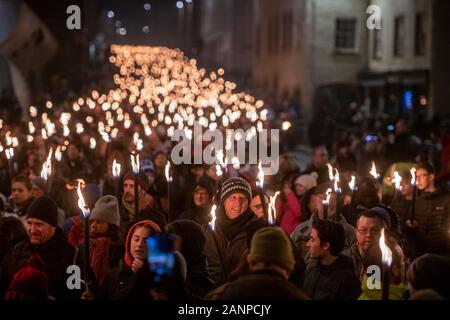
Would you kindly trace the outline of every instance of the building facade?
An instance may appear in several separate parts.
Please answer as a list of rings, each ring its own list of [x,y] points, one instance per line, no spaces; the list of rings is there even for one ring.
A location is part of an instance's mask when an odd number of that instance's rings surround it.
[[[430,96],[430,77],[432,50],[432,25],[433,1],[421,0],[401,0],[397,1],[373,0],[369,3],[380,8],[381,18],[381,29],[374,29],[369,32],[368,54],[369,60],[368,69],[362,71],[360,77],[366,103],[374,111],[384,112],[394,115],[407,116],[429,114]]]

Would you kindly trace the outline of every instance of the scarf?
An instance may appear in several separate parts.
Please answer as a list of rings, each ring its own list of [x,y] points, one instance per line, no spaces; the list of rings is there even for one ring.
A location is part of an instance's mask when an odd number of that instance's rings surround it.
[[[229,219],[224,212],[223,205],[218,212],[217,218],[217,222],[228,241],[232,241],[237,235],[245,230],[245,226],[254,218],[254,214],[249,209],[236,218],[234,219]]]
[[[108,237],[103,236],[96,238],[90,238],[90,264],[93,271],[99,284],[101,286],[104,280],[105,280],[106,276],[110,269],[110,254],[112,247],[112,240]]]
[[[138,208],[138,212],[140,212],[144,210],[150,205],[151,201],[151,197],[146,194],[144,196],[140,197],[139,196]],[[135,212],[134,204],[134,200],[131,204],[126,201],[125,199],[125,195],[122,196],[122,201],[124,208],[128,211],[129,215],[134,216]]]

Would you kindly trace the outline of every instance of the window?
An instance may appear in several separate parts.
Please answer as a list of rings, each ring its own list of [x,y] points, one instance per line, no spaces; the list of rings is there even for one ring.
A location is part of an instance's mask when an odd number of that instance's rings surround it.
[[[382,58],[382,28],[378,29],[373,29],[373,50],[372,54],[373,60],[381,60]],[[381,27],[381,22],[380,25]]]
[[[289,11],[283,14],[282,29],[282,49],[285,50],[289,50],[292,48],[293,42],[293,15],[292,11]]]
[[[273,39],[272,32],[272,19],[269,19],[267,23],[267,51],[269,54],[272,53],[272,44],[273,42],[272,37]]]
[[[356,49],[356,18],[336,18],[335,41],[335,47],[336,51],[343,52],[354,52]]]
[[[255,53],[257,57],[260,57],[261,49],[261,25],[259,25],[257,26],[256,35],[256,40],[255,49]]]
[[[426,51],[426,41],[425,20],[425,14],[421,13],[417,13],[416,15],[415,24],[415,55],[425,55]]]
[[[404,16],[397,16],[399,17],[395,17],[394,26],[394,56],[396,57],[400,57],[404,56],[405,46],[404,47],[405,37],[405,21]]]
[[[276,15],[273,22],[273,29],[274,36],[273,38],[274,42],[273,46],[275,54],[276,52],[277,54],[279,47],[279,23],[280,25],[279,20],[280,20],[278,15]]]

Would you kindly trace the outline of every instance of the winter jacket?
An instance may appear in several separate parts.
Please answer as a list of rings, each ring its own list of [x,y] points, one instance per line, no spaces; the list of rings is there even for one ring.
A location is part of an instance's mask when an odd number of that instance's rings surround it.
[[[290,236],[294,243],[296,247],[300,250],[301,254],[304,259],[309,259],[308,249],[306,248],[306,244],[309,239],[312,228],[313,222],[316,216],[312,215],[310,219],[302,223],[296,227]],[[345,237],[345,241],[344,250],[351,248],[355,241],[355,229],[348,223],[344,216],[341,215],[339,218],[338,223],[342,225],[344,229]]]
[[[361,284],[362,293],[358,300],[382,300],[382,289],[369,289],[367,285],[368,283],[368,279],[367,275],[365,275]],[[401,282],[399,285],[391,284],[389,286],[389,300],[403,300],[406,290],[405,286]],[[382,288],[382,284],[375,281],[375,284],[380,288]]]
[[[317,260],[312,260],[307,267],[305,274],[305,280],[303,288],[306,294],[314,300],[356,300],[361,294],[361,285],[353,270],[353,265],[351,259],[341,254],[331,265],[324,266]]]
[[[45,271],[49,280],[49,294],[58,300],[79,299],[82,290],[69,290],[66,283],[70,274],[66,273],[68,266],[75,264],[82,267],[82,258],[77,249],[72,246],[67,242],[59,228],[56,228],[55,234],[46,243],[39,245],[32,245],[28,239],[18,243],[2,263],[1,282],[1,286],[0,293],[4,293],[7,286],[12,279],[13,275],[20,269],[26,265],[28,259],[31,255],[36,254],[44,261],[45,267]]]
[[[243,276],[225,286],[223,291],[218,298],[218,300],[309,300],[308,296],[277,272],[270,270],[258,270]]]
[[[450,223],[450,194],[442,189],[438,189],[432,193],[424,193],[419,195],[416,199],[415,216],[418,226],[415,232],[410,232],[410,236],[414,237],[417,245],[417,256],[426,253],[446,254],[449,252],[450,244],[450,237],[449,233]]]
[[[284,209],[284,213],[282,214],[282,218],[280,226],[287,234],[291,234],[292,232],[300,222],[302,213],[301,210],[301,206],[299,201],[294,193],[289,193],[286,198],[286,204],[283,209]]]
[[[95,299],[104,300],[117,300],[147,298],[146,294],[140,297],[135,291],[136,286],[136,282],[138,278],[136,274],[121,260],[119,266],[111,269],[111,270],[107,275],[101,287],[98,295]]]
[[[208,227],[204,228],[206,240],[204,249],[204,253],[207,259],[211,279],[215,285],[218,285],[226,279],[237,266],[242,258],[242,254],[247,248],[247,235],[246,228],[249,224],[251,220],[255,219],[254,215],[250,210],[243,214],[249,217],[247,222],[235,236],[230,240],[226,238],[223,228],[217,220],[215,226],[215,231]]]

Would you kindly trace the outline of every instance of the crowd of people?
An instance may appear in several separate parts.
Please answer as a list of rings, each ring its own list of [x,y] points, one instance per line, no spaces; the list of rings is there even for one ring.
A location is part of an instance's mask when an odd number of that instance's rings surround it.
[[[172,181],[167,181],[165,167],[170,158],[171,143],[164,126],[158,126],[145,141],[140,156],[140,171],[136,175],[131,169],[129,149],[133,135],[124,130],[111,143],[96,139],[97,143],[93,148],[91,140],[94,133],[87,128],[84,132],[66,137],[45,138],[37,132],[31,143],[18,145],[13,162],[3,152],[0,157],[0,294],[4,299],[109,300],[128,299],[175,300],[227,299],[382,300],[381,286],[370,286],[372,266],[384,267],[379,241],[382,234],[386,234],[386,244],[393,254],[389,272],[389,299],[450,299],[450,239],[450,198],[447,189],[450,176],[450,133],[437,128],[419,137],[415,136],[405,120],[395,122],[379,120],[356,131],[348,130],[336,131],[333,141],[313,145],[310,164],[297,164],[289,153],[281,154],[279,174],[266,177],[264,189],[256,187],[258,166],[241,164],[239,170],[229,165],[222,175],[217,174],[216,165],[172,165]],[[165,239],[171,235],[166,254],[174,259],[162,276],[155,270],[149,239]],[[54,163],[51,176],[45,180],[40,173],[49,148],[65,145],[62,159]],[[76,179],[84,179],[83,193],[89,212],[89,226],[78,204]],[[82,271],[82,286],[74,288],[68,285],[68,268],[75,265]],[[17,136],[25,137],[26,124],[2,122],[2,133],[9,129]],[[275,200],[275,220],[271,221],[267,211],[276,190],[281,192]],[[327,167],[330,163],[340,173],[339,190]],[[120,177],[113,176],[113,160],[123,164]],[[401,174],[401,187],[396,189],[393,182],[394,170]],[[373,162],[381,178],[368,173]],[[416,170],[413,178],[410,170],[413,166]],[[350,187],[353,175],[355,186]]]

